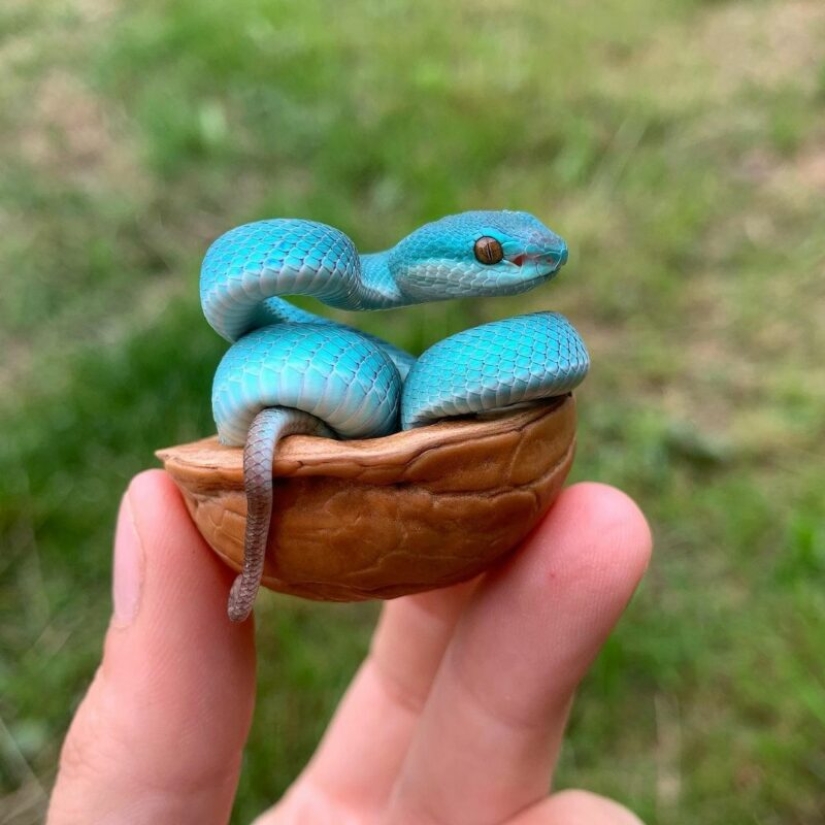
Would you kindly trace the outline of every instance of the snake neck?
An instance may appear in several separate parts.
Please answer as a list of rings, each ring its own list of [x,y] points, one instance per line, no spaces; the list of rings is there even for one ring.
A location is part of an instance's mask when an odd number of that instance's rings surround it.
[[[300,294],[317,298],[327,305],[339,309],[364,311],[394,308],[413,302],[401,293],[387,265],[388,252],[360,255],[357,273],[348,278],[342,276],[336,290],[326,289],[321,295],[319,290],[304,289]],[[251,300],[245,308],[245,315],[241,323],[233,332],[233,340],[254,329],[280,323],[335,323],[328,319],[298,307],[278,296],[273,296],[262,300]],[[284,288],[283,293],[288,294],[289,290]]]
[[[226,339],[233,341],[259,327],[276,323],[318,321],[320,317],[297,308],[281,296],[300,295],[312,297],[331,307],[348,310],[373,310],[395,307],[414,302],[400,290],[390,270],[391,251],[359,255],[350,239],[342,233],[322,224],[291,220],[274,220],[245,225],[232,230],[213,244],[206,256],[201,273],[201,299],[204,312],[211,326]]]
[[[389,268],[390,251],[360,255],[361,277],[357,292],[352,295],[347,306],[341,305],[342,309],[383,309],[399,307],[412,303],[401,291]]]

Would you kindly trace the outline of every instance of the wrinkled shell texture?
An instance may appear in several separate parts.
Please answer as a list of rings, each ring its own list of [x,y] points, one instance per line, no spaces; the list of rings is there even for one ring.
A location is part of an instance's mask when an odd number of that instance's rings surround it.
[[[272,466],[275,482],[272,517],[263,585],[271,589],[312,599],[344,601],[395,597],[456,583],[477,575],[507,554],[529,533],[556,498],[572,464],[575,445],[575,403],[571,397],[490,419],[449,421],[377,439],[344,442],[297,435],[283,441]],[[157,452],[182,492],[192,518],[211,547],[234,569],[241,568],[246,510],[241,448],[222,447],[215,437]]]

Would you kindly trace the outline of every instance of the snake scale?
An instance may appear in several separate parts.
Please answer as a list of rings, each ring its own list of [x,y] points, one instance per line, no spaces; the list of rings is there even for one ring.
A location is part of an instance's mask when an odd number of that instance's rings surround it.
[[[374,310],[461,297],[511,295],[527,291],[553,277],[567,260],[566,243],[531,214],[512,211],[475,211],[452,215],[422,226],[385,252],[359,255],[352,241],[339,230],[320,223],[298,219],[263,220],[234,228],[217,239],[207,251],[200,274],[201,304],[209,324],[232,344],[218,367],[213,383],[212,408],[221,443],[244,447],[244,482],[248,508],[243,569],[232,586],[227,613],[234,622],[249,616],[260,584],[272,507],[272,460],[280,438],[295,432],[345,438],[378,437],[449,417],[489,412],[534,400],[566,394],[582,381],[590,365],[586,348],[573,326],[559,313],[540,312],[489,323],[457,334],[435,344],[418,359],[379,338],[295,307],[280,295],[309,295],[332,307],[348,310]]]

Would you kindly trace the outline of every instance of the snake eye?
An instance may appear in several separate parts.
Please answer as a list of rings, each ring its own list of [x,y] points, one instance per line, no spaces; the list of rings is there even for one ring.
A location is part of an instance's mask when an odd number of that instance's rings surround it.
[[[495,238],[488,236],[483,236],[475,242],[474,249],[474,253],[477,260],[481,263],[487,265],[497,264],[503,259],[504,255],[501,243]]]

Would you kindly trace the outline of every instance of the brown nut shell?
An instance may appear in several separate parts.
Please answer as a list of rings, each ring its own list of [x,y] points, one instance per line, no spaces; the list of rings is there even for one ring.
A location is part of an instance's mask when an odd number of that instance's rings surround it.
[[[263,585],[271,589],[307,598],[336,601],[390,598],[456,583],[477,575],[508,553],[532,530],[558,494],[573,462],[576,420],[574,398],[568,397],[484,420],[452,420],[378,439],[344,441],[297,435],[283,440],[273,464],[274,488],[272,517]],[[241,569],[246,511],[241,448],[226,448],[215,437],[158,451],[166,470],[181,490],[193,520],[210,546],[234,569]]]

